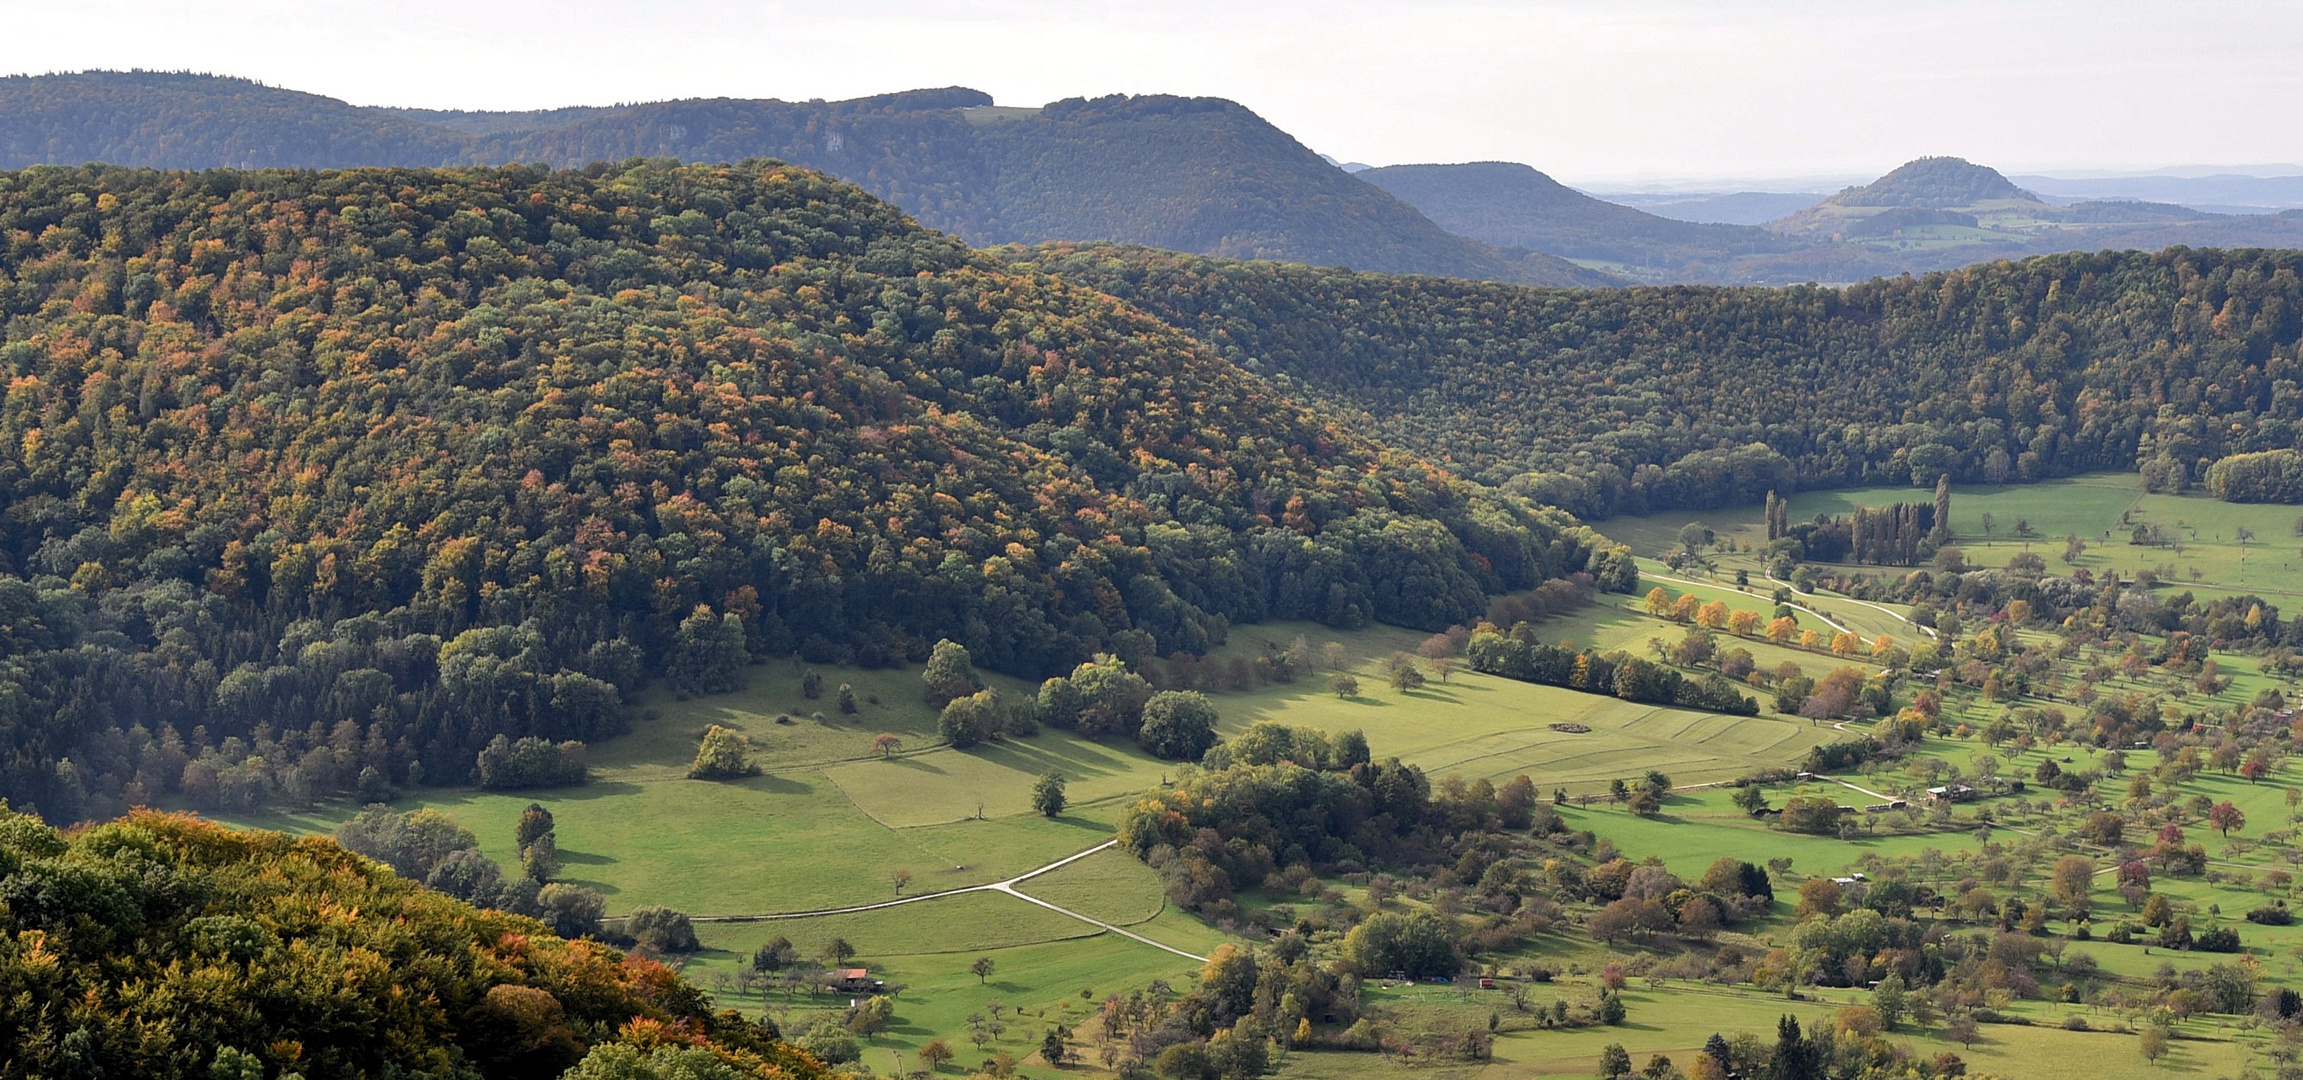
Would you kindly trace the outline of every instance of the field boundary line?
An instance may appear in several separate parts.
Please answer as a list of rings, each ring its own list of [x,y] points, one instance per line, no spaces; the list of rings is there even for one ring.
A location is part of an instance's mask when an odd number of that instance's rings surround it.
[[[1044,873],[1117,845],[1115,838],[1003,881],[967,886],[868,904],[787,912],[726,915],[704,915],[690,916],[693,922],[726,923],[761,922],[867,912],[971,893],[989,891],[1003,891],[1004,886]],[[604,921],[612,921],[629,916],[617,916]]]

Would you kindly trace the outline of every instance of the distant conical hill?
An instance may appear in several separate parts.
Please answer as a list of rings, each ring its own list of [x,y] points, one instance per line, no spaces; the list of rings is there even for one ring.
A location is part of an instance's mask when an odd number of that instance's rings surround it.
[[[1965,207],[1996,200],[2009,200],[2043,203],[2038,196],[2015,185],[1996,170],[1948,155],[1918,158],[1894,169],[1870,184],[1847,189],[1826,200],[1831,205],[1874,207],[1915,207],[1939,209]]]

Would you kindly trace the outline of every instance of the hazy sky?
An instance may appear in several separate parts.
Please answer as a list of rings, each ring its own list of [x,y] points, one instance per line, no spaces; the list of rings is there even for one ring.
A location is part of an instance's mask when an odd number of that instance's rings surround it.
[[[920,86],[969,85],[1012,105],[1115,92],[1206,94],[1238,99],[1322,152],[1377,164],[1492,159],[1524,161],[1568,179],[1870,175],[1918,154],[1958,154],[2010,171],[2303,161],[2303,2],[2251,0],[1691,2],[1373,2],[905,0],[813,0],[803,3],[414,0],[350,3],[273,0],[0,0],[0,72],[139,67],[232,73],[363,104],[519,109],[695,96],[837,98]]]

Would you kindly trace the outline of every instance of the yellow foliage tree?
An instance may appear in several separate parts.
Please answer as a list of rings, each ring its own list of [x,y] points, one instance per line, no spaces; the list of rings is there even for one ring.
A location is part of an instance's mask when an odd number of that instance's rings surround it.
[[[1671,599],[1660,586],[1651,589],[1644,599],[1644,611],[1651,616],[1663,617],[1669,613],[1671,606]]]
[[[1817,631],[1811,629],[1800,632],[1799,644],[1802,648],[1811,649],[1817,649],[1823,645],[1821,634]]]
[[[1799,632],[1795,618],[1788,616],[1778,616],[1770,622],[1767,631],[1768,640],[1777,644],[1787,644],[1796,638]]]
[[[1688,622],[1695,618],[1700,607],[1700,601],[1692,595],[1683,594],[1676,599],[1672,606],[1671,616],[1675,621]]]
[[[1751,636],[1758,626],[1759,618],[1758,613],[1745,610],[1736,610],[1729,616],[1727,626],[1729,632],[1741,636]]]
[[[1698,625],[1711,629],[1720,629],[1725,627],[1728,616],[1728,607],[1724,600],[1714,600],[1699,607],[1696,617]]]

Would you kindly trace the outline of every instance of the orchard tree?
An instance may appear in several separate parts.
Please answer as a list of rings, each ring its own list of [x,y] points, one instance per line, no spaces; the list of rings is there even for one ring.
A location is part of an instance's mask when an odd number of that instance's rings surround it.
[[[2229,801],[2216,803],[2208,812],[2208,822],[2227,838],[2230,831],[2244,829],[2246,822],[2244,814],[2236,805]]]

